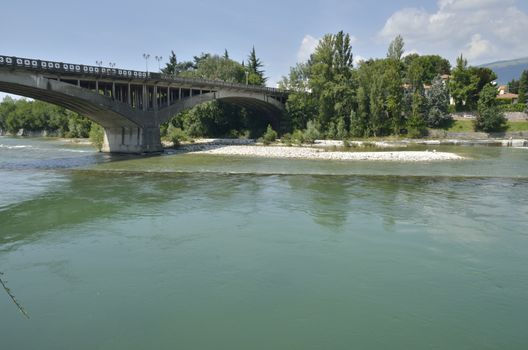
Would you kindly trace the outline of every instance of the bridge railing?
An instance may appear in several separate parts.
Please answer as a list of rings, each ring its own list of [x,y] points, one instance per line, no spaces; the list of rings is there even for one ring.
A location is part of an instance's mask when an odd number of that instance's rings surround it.
[[[129,70],[110,67],[83,65],[52,61],[0,55],[0,67],[8,67],[39,71],[43,71],[58,74],[70,74],[91,75],[95,77],[102,77],[126,79],[160,80],[190,85],[204,85],[210,87],[221,87],[254,91],[281,95],[286,93],[285,91],[275,88],[227,82],[219,80],[215,80],[194,78],[185,78],[166,74]]]

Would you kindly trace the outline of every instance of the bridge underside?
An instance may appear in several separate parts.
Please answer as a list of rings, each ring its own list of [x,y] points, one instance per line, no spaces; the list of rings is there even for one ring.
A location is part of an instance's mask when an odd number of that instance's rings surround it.
[[[274,128],[278,130],[283,103],[263,93],[251,90],[247,91],[233,89],[203,90],[192,87],[188,88],[189,94],[182,94],[182,88],[161,87],[147,81],[128,83],[128,94],[123,82],[116,83],[107,81],[95,82],[95,89],[84,88],[80,78],[75,85],[71,79],[62,81],[60,77],[55,78],[33,73],[0,70],[0,91],[28,97],[61,106],[85,116],[102,126],[105,132],[104,143],[102,151],[120,153],[141,153],[160,152],[162,149],[159,126],[168,121],[177,113],[208,101],[219,100],[252,110],[257,110],[262,117],[270,121]],[[121,92],[116,93],[116,85],[121,85]],[[101,85],[105,86],[105,92],[100,89]],[[107,93],[107,86],[111,92]]]

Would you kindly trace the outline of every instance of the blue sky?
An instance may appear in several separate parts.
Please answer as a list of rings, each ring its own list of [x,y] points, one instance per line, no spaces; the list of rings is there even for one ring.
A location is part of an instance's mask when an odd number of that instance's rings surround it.
[[[473,65],[500,59],[509,59],[528,56],[528,46],[524,32],[528,26],[528,0],[502,0],[356,1],[325,0],[321,1],[252,1],[246,0],[202,1],[74,1],[54,0],[40,1],[29,0],[25,1],[7,1],[2,4],[0,15],[0,54],[90,64],[102,59],[103,63],[116,62],[119,67],[142,70],[146,67],[142,54],[159,55],[166,59],[173,49],[181,61],[203,52],[222,54],[226,48],[233,59],[240,61],[245,59],[253,45],[264,64],[271,86],[288,73],[289,67],[306,58],[323,35],[343,30],[353,36],[353,51],[357,59],[384,56],[389,42],[398,34],[403,34],[408,52],[424,54],[438,53],[452,60],[463,51]],[[152,57],[149,63],[150,70],[157,70],[157,63]]]

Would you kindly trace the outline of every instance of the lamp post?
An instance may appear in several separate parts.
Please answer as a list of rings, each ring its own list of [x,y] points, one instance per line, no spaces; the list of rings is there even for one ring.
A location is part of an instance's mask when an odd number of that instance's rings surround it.
[[[117,63],[109,62],[108,64],[110,68],[115,68],[116,64]]]
[[[161,72],[160,63],[162,59],[162,56],[155,56],[155,58],[158,62],[158,71]]]
[[[103,62],[101,61],[96,60],[96,64],[100,67],[101,67]]]
[[[146,64],[146,70],[148,76],[148,61],[150,57],[150,54],[148,54],[144,53],[143,56],[144,60],[145,58]]]

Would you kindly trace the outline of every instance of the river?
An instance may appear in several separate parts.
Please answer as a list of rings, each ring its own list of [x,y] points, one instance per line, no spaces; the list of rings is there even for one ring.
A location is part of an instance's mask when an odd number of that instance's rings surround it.
[[[427,147],[462,154],[467,160],[435,163],[349,162],[265,159],[183,154],[150,157],[112,156],[95,153],[91,147],[47,140],[0,137],[0,276],[29,315],[27,320],[0,287],[0,349],[451,349],[528,349],[528,149],[489,147]]]

